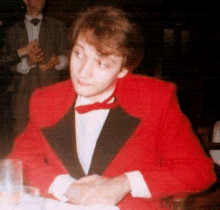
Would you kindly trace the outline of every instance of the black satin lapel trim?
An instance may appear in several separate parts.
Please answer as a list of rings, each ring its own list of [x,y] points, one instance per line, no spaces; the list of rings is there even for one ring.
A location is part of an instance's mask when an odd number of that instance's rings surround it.
[[[44,128],[43,127],[42,132],[48,141],[53,150],[57,155],[64,165],[68,171],[70,175],[77,179],[82,177],[86,175],[85,174],[82,168],[78,158],[76,145],[75,124],[75,118],[74,105],[64,117],[63,119],[58,122],[55,126],[51,127]]]
[[[97,174],[101,175],[111,162],[115,156],[119,151],[122,147],[126,141],[132,134],[140,122],[140,119],[134,117],[127,114],[121,107],[117,107],[117,108],[110,111],[102,130],[97,142],[93,157],[91,166],[89,171],[89,175],[93,174]]]

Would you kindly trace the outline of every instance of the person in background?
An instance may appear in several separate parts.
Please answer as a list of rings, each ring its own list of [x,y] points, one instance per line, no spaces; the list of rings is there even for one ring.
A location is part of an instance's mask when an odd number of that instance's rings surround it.
[[[15,120],[15,135],[20,134],[26,125],[28,118],[28,106],[29,98],[33,90],[37,87],[41,87],[50,85],[60,81],[59,75],[61,70],[67,70],[68,64],[68,60],[65,54],[67,45],[68,45],[66,35],[66,29],[64,25],[61,21],[45,16],[42,13],[46,0],[23,0],[23,2],[26,7],[26,14],[23,20],[16,23],[6,31],[3,53],[6,55],[10,55],[30,43],[34,43],[29,53],[25,52],[20,54],[21,60],[20,62],[13,65],[9,68],[14,73],[13,84],[14,93],[12,99],[12,109]]]
[[[7,55],[3,53],[0,54],[0,66],[10,65],[17,64],[20,62],[21,62],[21,58],[25,55],[30,55],[31,52],[33,48],[38,47],[36,46],[40,44],[35,41],[33,41],[29,43],[25,46],[21,48],[11,52],[12,53]]]
[[[52,196],[64,202],[82,205],[118,205],[121,210],[154,210],[171,208],[163,200],[172,196],[182,196],[204,190],[214,183],[216,178],[214,173],[211,159],[206,156],[191,128],[189,121],[181,111],[177,102],[175,86],[171,83],[145,76],[132,74],[133,69],[137,68],[143,56],[143,39],[136,24],[132,22],[122,10],[109,6],[94,6],[80,13],[74,24],[71,32],[73,45],[70,61],[70,71],[71,79],[48,87],[37,89],[33,94],[30,101],[30,120],[24,132],[15,139],[14,146],[9,158],[17,158],[23,160],[25,183],[39,188],[43,196]]]

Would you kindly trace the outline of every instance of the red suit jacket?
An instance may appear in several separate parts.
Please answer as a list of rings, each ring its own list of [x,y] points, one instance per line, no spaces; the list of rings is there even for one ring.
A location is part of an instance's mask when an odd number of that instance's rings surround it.
[[[132,198],[130,194],[123,199],[119,204],[120,209],[125,210],[143,209],[144,210],[164,209],[162,199],[174,195],[179,195],[201,191],[207,188],[215,181],[215,177],[212,167],[212,161],[206,157],[197,139],[193,133],[189,122],[180,110],[175,93],[175,85],[147,77],[129,74],[124,78],[118,80],[116,90],[116,97],[120,105],[120,115],[125,115],[125,120],[121,121],[115,116],[109,121],[105,124],[104,131],[110,138],[104,143],[99,142],[93,156],[92,164],[91,168],[96,167],[99,174],[109,177],[120,175],[125,172],[139,170],[143,175],[152,195],[152,199]],[[51,183],[57,175],[69,173],[73,176],[79,165],[74,156],[71,156],[74,151],[74,144],[68,148],[64,147],[66,139],[70,136],[74,136],[74,132],[69,134],[68,131],[57,132],[69,126],[74,128],[74,120],[68,119],[69,113],[74,104],[76,97],[71,81],[69,80],[49,87],[46,87],[36,90],[32,96],[30,103],[30,116],[29,123],[24,132],[15,139],[13,150],[10,157],[23,159],[24,167],[24,174],[27,184],[35,186],[41,189],[41,193],[45,195]],[[122,141],[116,150],[107,150],[118,141]],[[102,165],[102,157],[108,158],[105,168],[99,169]],[[90,174],[95,173],[97,170],[91,170]],[[84,175],[82,174],[77,177],[78,179]],[[128,134],[125,132],[123,130],[129,130]],[[67,158],[63,156],[68,156],[73,158]],[[116,140],[113,135],[117,136]]]

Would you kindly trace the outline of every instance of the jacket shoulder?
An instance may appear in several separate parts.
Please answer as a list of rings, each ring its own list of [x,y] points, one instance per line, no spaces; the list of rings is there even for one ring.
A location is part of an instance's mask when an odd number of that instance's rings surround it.
[[[13,30],[17,30],[15,29],[20,28],[23,26],[24,26],[24,20],[19,20],[17,21],[11,25],[7,27],[6,27],[5,31],[7,32],[5,33],[10,32],[14,32],[12,33],[17,32]]]
[[[155,97],[158,95],[165,94],[176,89],[176,87],[173,83],[164,81],[156,78],[139,75],[129,75],[120,81],[119,82],[119,87],[121,90],[123,89],[127,91],[119,91],[122,92],[127,92],[127,93],[132,91],[132,93],[137,93],[135,94],[128,94],[136,97],[136,95],[140,96],[152,95]]]
[[[41,126],[45,126],[52,123],[55,119],[70,109],[67,108],[70,107],[73,103],[74,102],[75,94],[73,90],[72,84],[70,80],[66,81],[60,82],[50,86],[37,89],[34,91],[30,99],[30,104],[29,108],[30,112],[30,120],[34,121]]]
[[[118,88],[117,89],[117,96],[120,103],[126,110],[130,112],[131,111],[134,115],[138,114],[139,115],[145,115],[147,110],[147,107],[154,107],[156,108],[158,106],[163,107],[163,104],[169,103],[170,98],[174,93],[175,95],[176,87],[173,83],[168,82],[158,79],[150,77],[139,75],[128,75],[123,79],[119,80]]]

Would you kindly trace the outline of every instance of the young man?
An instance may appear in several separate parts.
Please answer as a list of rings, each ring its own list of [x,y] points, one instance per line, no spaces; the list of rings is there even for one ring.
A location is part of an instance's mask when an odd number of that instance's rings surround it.
[[[67,69],[68,60],[64,54],[67,46],[66,37],[66,29],[63,23],[58,20],[44,16],[42,13],[46,0],[22,0],[26,8],[26,13],[24,19],[16,23],[7,30],[4,50],[5,55],[9,55],[28,44],[28,43],[35,42],[29,53],[23,53],[18,52],[19,57],[21,57],[21,61],[11,66],[10,69],[14,74],[14,78],[13,82],[15,91],[12,100],[12,109],[15,120],[15,135],[21,132],[26,125],[28,118],[28,108],[29,98],[33,90],[37,87],[47,86],[59,81],[60,70]]]
[[[136,75],[132,75],[131,71],[138,65],[143,55],[143,42],[136,26],[128,20],[124,12],[112,7],[98,6],[89,9],[81,13],[75,23],[72,33],[73,48],[70,61],[71,80],[35,91],[30,102],[30,119],[27,128],[15,141],[11,157],[21,159],[24,164],[24,176],[27,183],[40,188],[43,195],[50,194],[61,200],[83,205],[101,204],[106,205],[119,205],[121,210],[148,209],[166,209],[163,199],[172,196],[178,196],[200,191],[209,187],[215,180],[215,176],[212,170],[212,161],[206,157],[193,132],[187,119],[180,111],[175,94],[175,85],[152,78]]]

